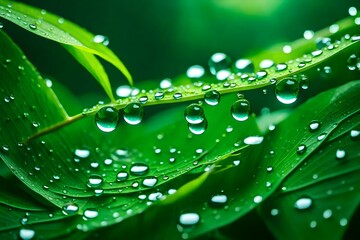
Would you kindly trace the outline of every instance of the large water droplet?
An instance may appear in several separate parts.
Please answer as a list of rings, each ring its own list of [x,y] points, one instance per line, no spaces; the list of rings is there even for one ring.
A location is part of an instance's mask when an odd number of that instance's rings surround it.
[[[217,91],[216,90],[212,90],[207,92],[206,92],[204,96],[204,99],[207,104],[212,106],[217,105],[220,101],[221,94]]]
[[[212,55],[208,63],[211,74],[215,75],[218,80],[225,80],[231,73],[230,69],[231,67],[231,61],[230,57],[223,53],[216,53]]]
[[[234,119],[238,121],[244,121],[249,118],[250,105],[249,101],[245,99],[240,99],[231,105],[231,113]]]
[[[289,78],[282,81],[281,81],[276,84],[275,92],[277,99],[281,102],[285,104],[290,104],[296,101],[298,96],[299,90],[299,83],[295,79]]]
[[[336,154],[336,159],[341,160],[345,158],[346,157],[346,153],[345,150],[341,149],[337,149]]]
[[[130,103],[126,105],[124,109],[124,120],[128,123],[132,125],[134,125],[138,124],[142,121],[144,112],[143,108],[140,104],[136,103]]]
[[[203,134],[206,130],[208,126],[208,122],[207,122],[206,118],[200,123],[196,124],[192,124],[188,123],[188,127],[190,131],[194,134],[198,135]]]
[[[200,78],[204,76],[205,72],[205,70],[202,66],[198,65],[194,65],[188,68],[186,73],[187,77],[194,79]]]
[[[65,204],[62,208],[62,213],[65,215],[73,215],[77,213],[79,209],[78,205],[75,203],[69,203]]]
[[[203,109],[200,105],[196,104],[190,104],[185,110],[185,111],[184,115],[187,122],[191,124],[198,124],[204,121],[205,119],[205,115]]]
[[[319,128],[320,130],[321,125],[319,121],[315,120],[314,120],[310,122],[309,126],[309,130],[310,132],[314,132],[318,130]]]
[[[88,209],[86,209],[83,214],[83,217],[86,219],[92,219],[97,217],[99,213],[96,209],[90,208]]]
[[[144,179],[142,183],[143,185],[143,186],[147,187],[151,187],[150,188],[155,186],[158,180],[156,177],[148,177]]]
[[[182,213],[179,218],[179,222],[182,226],[187,227],[193,226],[199,223],[200,219],[200,215],[196,213]]]
[[[217,195],[213,195],[210,200],[210,203],[209,203],[211,207],[216,208],[223,208],[226,204],[228,200],[228,199],[227,195],[223,194],[219,194]]]
[[[25,240],[30,240],[34,238],[35,234],[35,230],[27,228],[21,228],[19,231],[19,235],[20,239]]]
[[[299,199],[294,203],[294,207],[297,209],[302,210],[310,208],[312,205],[312,199],[307,197],[304,197]]]
[[[103,178],[101,176],[97,175],[93,175],[89,177],[87,181],[87,186],[90,188],[96,188],[102,185],[103,181]]]
[[[118,124],[119,119],[119,115],[117,110],[113,107],[103,107],[96,113],[95,117],[95,121],[97,126],[101,131],[106,132],[111,132],[115,130]]]
[[[136,163],[132,165],[130,169],[130,172],[132,175],[139,176],[145,175],[149,170],[149,169],[148,165],[141,163]]]

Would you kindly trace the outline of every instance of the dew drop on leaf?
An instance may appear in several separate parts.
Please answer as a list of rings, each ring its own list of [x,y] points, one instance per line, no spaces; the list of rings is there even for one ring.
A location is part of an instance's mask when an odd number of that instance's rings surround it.
[[[317,138],[318,141],[322,141],[324,138],[325,140],[325,138],[327,134],[328,133],[324,133],[320,134]]]
[[[100,43],[104,45],[104,46],[108,46],[109,44],[109,38],[107,36],[101,35],[95,35],[93,39],[93,42],[96,43]]]
[[[323,212],[323,217],[324,219],[328,219],[332,217],[332,210],[330,209],[328,209]]]
[[[192,133],[196,135],[200,135],[204,133],[206,130],[208,126],[208,121],[207,123],[206,117],[201,123],[195,124],[188,123],[188,128]]]
[[[345,158],[346,157],[346,153],[345,150],[341,149],[337,149],[336,154],[336,159],[341,160]]]
[[[210,200],[209,205],[214,208],[223,208],[227,203],[228,199],[227,195],[223,194],[216,194],[218,195],[213,195]]]
[[[111,132],[115,130],[118,124],[119,120],[119,115],[117,110],[113,107],[103,107],[96,113],[95,118],[95,122],[97,126],[101,131],[106,132]]]
[[[208,63],[210,72],[217,77],[217,79],[221,80],[225,80],[231,73],[230,70],[232,62],[231,61],[230,57],[223,53],[214,53],[210,58]]]
[[[306,40],[308,40],[312,39],[314,35],[314,31],[310,30],[305,30],[303,35]]]
[[[35,24],[29,24],[29,28],[32,30],[36,30],[37,29],[37,25]]]
[[[253,73],[254,71],[254,65],[252,61],[248,59],[238,59],[235,63],[235,73]]]
[[[352,71],[356,70],[360,70],[360,58],[355,54],[351,54],[353,55],[350,55],[347,61],[347,65],[348,69]]]
[[[83,217],[86,219],[92,219],[97,217],[99,213],[96,209],[90,208],[89,208],[85,210],[83,214]]]
[[[149,169],[148,165],[141,163],[136,163],[132,165],[130,169],[130,174],[136,176],[141,176],[146,174],[149,170]]]
[[[311,221],[310,224],[310,228],[312,228],[312,229],[317,227],[317,222],[315,221]]]
[[[205,119],[205,115],[202,107],[198,104],[190,104],[185,110],[184,116],[187,122],[191,124],[198,124],[204,121]]]
[[[330,45],[331,43],[331,39],[327,37],[323,38],[320,38],[316,40],[316,45],[318,49],[322,49]]]
[[[148,97],[146,96],[143,96],[139,97],[139,102],[142,104],[146,104],[148,100]]]
[[[231,109],[231,113],[234,119],[238,121],[244,121],[248,119],[250,110],[250,104],[248,100],[244,99],[240,99],[238,100],[232,104]]]
[[[311,53],[312,57],[316,57],[320,56],[323,52],[322,50],[316,50]]]
[[[123,181],[127,180],[128,176],[128,173],[124,171],[120,171],[120,173],[119,171],[116,177],[116,180],[119,181]]]
[[[174,99],[178,100],[182,98],[182,93],[178,92],[176,93],[174,93],[173,96]]]
[[[93,175],[89,177],[87,181],[87,186],[90,188],[96,188],[102,185],[103,181],[103,178],[101,176],[97,175]]]
[[[19,235],[20,239],[25,240],[30,240],[34,238],[35,234],[35,230],[27,228],[21,228],[19,231]]]
[[[221,94],[217,91],[216,90],[213,90],[206,92],[204,96],[205,103],[207,103],[209,105],[213,106],[217,105],[220,101]]]
[[[172,83],[171,79],[167,78],[165,79],[163,79],[160,83],[160,88],[163,89],[167,89],[172,87]]]
[[[310,122],[309,126],[309,130],[310,132],[314,132],[318,130],[319,128],[320,130],[321,125],[319,121],[315,120],[314,120]]]
[[[163,99],[164,97],[164,92],[161,92],[159,91],[154,94],[154,98],[157,100]]]
[[[148,177],[144,178],[144,179],[142,183],[142,185],[146,187],[150,187],[150,188],[155,186],[158,180],[156,177]]]
[[[130,103],[126,105],[124,109],[124,120],[128,123],[132,125],[134,125],[138,124],[142,121],[144,113],[143,107],[140,104],[136,103]]]
[[[255,196],[253,200],[255,202],[253,203],[258,203],[262,202],[263,198],[262,196],[258,195],[256,196]]]
[[[9,151],[9,146],[7,145],[2,145],[1,147],[1,151],[5,153]]]
[[[269,59],[265,59],[261,61],[259,65],[261,67],[259,68],[265,69],[272,68],[270,67],[274,66],[274,61]]]
[[[180,215],[179,220],[180,225],[182,225],[184,227],[190,227],[195,225],[199,223],[200,221],[200,215],[196,213],[184,213]]]
[[[295,79],[289,78],[288,79],[284,79],[284,80],[277,83],[275,88],[275,92],[277,99],[281,102],[285,104],[289,104],[294,103],[297,99],[299,91],[299,83]]]
[[[132,88],[128,85],[121,85],[123,86],[119,86],[116,90],[116,94],[118,97],[125,98],[130,96],[132,92]]]
[[[89,157],[91,152],[89,151],[91,150],[85,149],[75,149],[74,153],[75,157],[81,158],[84,159]]]
[[[301,155],[305,153],[307,149],[306,145],[302,144],[300,144],[297,148],[296,154],[297,153],[299,155]]]
[[[312,205],[312,199],[307,197],[304,197],[299,199],[294,203],[294,207],[297,209],[302,210],[310,208]]]
[[[205,69],[202,66],[198,65],[194,65],[190,67],[187,70],[186,74],[188,78],[195,79],[203,77],[205,73]]]
[[[78,205],[75,203],[68,203],[62,207],[62,213],[65,215],[73,215],[77,213],[79,209]]]
[[[289,66],[285,63],[280,63],[276,65],[275,70],[279,72],[282,71],[286,70],[288,67]]]
[[[273,210],[272,208],[270,214],[273,216],[277,216],[279,214],[279,210],[275,208]]]
[[[250,136],[244,139],[244,143],[250,145],[257,145],[262,143],[264,139],[264,137],[260,136]]]
[[[344,226],[342,227],[347,226],[348,222],[349,221],[345,218],[341,218],[339,222],[340,226]]]
[[[351,130],[350,132],[350,136],[352,140],[358,140],[360,137],[360,131],[358,130]]]
[[[260,80],[266,77],[267,76],[267,72],[265,70],[261,70],[257,72],[256,73],[256,79]]]

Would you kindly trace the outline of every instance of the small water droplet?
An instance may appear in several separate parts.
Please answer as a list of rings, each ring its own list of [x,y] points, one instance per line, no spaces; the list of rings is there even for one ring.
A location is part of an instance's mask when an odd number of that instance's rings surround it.
[[[261,71],[256,72],[256,79],[260,80],[266,77],[268,73],[264,70],[259,70]]]
[[[281,81],[276,84],[275,92],[277,99],[281,102],[285,104],[289,104],[294,103],[297,99],[299,91],[299,82],[291,78],[289,78],[282,81]]]
[[[356,16],[357,14],[357,8],[353,6],[351,6],[348,10],[349,15],[352,16]]]
[[[320,56],[323,52],[322,50],[316,50],[311,53],[312,57],[316,57]]]
[[[324,38],[320,38],[316,40],[316,45],[318,49],[322,49],[330,45],[331,43],[331,39],[326,37]]]
[[[136,163],[132,165],[130,169],[130,174],[134,175],[135,176],[141,176],[146,174],[149,170],[149,169],[148,165],[141,163]]]
[[[279,214],[279,210],[277,209],[271,209],[270,215],[271,214],[273,216],[277,216]]]
[[[78,205],[75,203],[69,203],[65,204],[62,208],[62,213],[65,215],[73,215],[77,213],[79,209]]]
[[[350,55],[347,61],[347,65],[348,69],[352,71],[357,70],[359,70],[360,68],[360,58],[355,54],[351,54],[353,55]]]
[[[318,130],[319,128],[320,130],[321,125],[319,121],[315,120],[314,120],[310,122],[309,126],[309,130],[310,132],[314,132]]]
[[[341,149],[337,149],[336,154],[336,159],[341,160],[345,158],[346,157],[346,153],[345,150]]]
[[[239,166],[240,162],[240,160],[234,160],[233,162],[234,166]]]
[[[304,197],[299,199],[294,203],[294,207],[297,209],[302,210],[310,208],[312,205],[312,199],[307,197]]]
[[[30,240],[34,238],[36,232],[35,231],[35,230],[27,228],[21,228],[19,231],[19,235],[20,239],[25,240]]]
[[[111,132],[115,130],[118,124],[119,119],[119,115],[117,110],[113,107],[103,107],[96,113],[95,118],[95,122],[97,126],[101,131],[106,132]]]
[[[157,100],[163,99],[164,97],[164,92],[157,92],[154,94],[154,98]]]
[[[8,152],[10,151],[8,150],[10,150],[8,145],[2,145],[1,150],[1,151],[5,153]]]
[[[124,120],[128,123],[132,125],[134,125],[138,124],[142,121],[144,113],[143,107],[140,104],[136,103],[130,103],[126,105],[124,109]]]
[[[148,187],[150,188],[155,186],[158,180],[156,177],[148,177],[144,178],[144,179],[142,183],[143,186]]]
[[[301,88],[305,90],[309,88],[310,82],[308,77],[304,75],[302,75],[300,79],[300,84]]]
[[[264,137],[260,136],[250,136],[244,139],[244,143],[250,145],[257,145],[262,143],[264,139]]]
[[[223,194],[216,194],[218,195],[213,195],[210,200],[210,203],[209,203],[211,207],[216,208],[223,208],[227,203],[228,199],[227,195]]]
[[[83,214],[83,217],[86,219],[91,219],[96,218],[99,214],[99,213],[96,209],[90,208],[89,208],[85,210]]]
[[[312,228],[312,229],[317,227],[317,222],[315,221],[311,221],[310,224],[310,228]]]
[[[128,173],[124,171],[120,171],[120,173],[119,171],[116,177],[116,180],[119,181],[123,181],[127,180],[128,176]]]
[[[275,70],[279,72],[282,71],[286,70],[288,67],[289,66],[285,63],[280,63],[276,65]]]
[[[291,53],[292,49],[290,45],[285,45],[283,48],[283,52],[287,54]]]
[[[265,69],[272,68],[270,67],[274,66],[274,61],[269,59],[265,59],[261,61],[259,66],[261,67],[259,68]]]
[[[205,69],[202,66],[198,65],[194,65],[190,67],[187,70],[186,74],[188,78],[196,79],[199,78],[203,77],[205,73]]]
[[[321,133],[323,134],[320,134],[317,138],[318,141],[322,141],[324,138],[325,140],[325,138],[327,134],[325,133]]]
[[[333,24],[329,27],[329,31],[330,33],[334,33],[338,32],[339,28],[339,25],[337,24]]]
[[[109,38],[103,35],[95,35],[93,39],[93,42],[96,43],[100,43],[104,45],[104,46],[108,46],[109,44]]]
[[[36,30],[37,29],[37,25],[35,24],[29,24],[29,28],[32,30]]]
[[[345,218],[341,218],[339,222],[340,226],[347,226],[348,222],[349,221]]]
[[[190,104],[185,110],[185,111],[184,115],[187,122],[191,124],[198,124],[204,121],[205,119],[205,115],[203,109],[200,105],[196,104]]]
[[[256,196],[255,196],[253,200],[255,202],[253,203],[258,203],[262,202],[263,198],[262,196],[258,195]]]
[[[219,92],[215,90],[211,90],[211,91],[206,92],[204,96],[204,99],[207,104],[213,106],[217,105],[220,101],[221,94]]]
[[[253,73],[254,71],[254,65],[252,61],[248,59],[238,59],[235,63],[235,73]]]
[[[178,92],[173,94],[173,98],[177,100],[182,98],[182,93]]]
[[[199,223],[200,221],[200,215],[196,213],[184,213],[180,215],[179,219],[179,223],[184,227],[190,227],[195,225]]]
[[[74,154],[76,157],[84,159],[89,157],[91,152],[87,149],[75,149]]]
[[[305,144],[300,144],[297,148],[297,154],[300,155],[304,154],[306,152],[307,148]]]
[[[167,78],[165,79],[163,79],[160,83],[160,88],[163,89],[167,89],[172,87],[172,83],[171,79]]]
[[[102,185],[103,183],[103,178],[101,176],[97,175],[92,175],[88,178],[87,182],[87,186],[90,188],[96,188]]]
[[[116,94],[118,97],[125,98],[130,96],[132,92],[133,89],[128,85],[123,85],[119,86],[116,90]]]
[[[273,171],[273,167],[270,166],[266,168],[266,171],[270,173],[271,172]]]
[[[323,217],[324,219],[328,219],[332,217],[332,210],[330,209],[328,209],[323,212]]]
[[[188,128],[192,133],[196,135],[200,135],[204,133],[206,130],[208,126],[208,121],[207,123],[206,117],[201,123],[195,124],[188,123]]]
[[[215,75],[219,80],[224,80],[231,74],[230,70],[231,66],[231,59],[226,54],[222,53],[216,53],[212,55],[208,63],[211,74]]]
[[[142,96],[140,97],[139,98],[139,102],[142,104],[146,104],[148,100],[148,96]]]
[[[303,35],[306,40],[308,40],[312,39],[314,35],[314,31],[310,30],[305,30]]]
[[[244,121],[248,119],[250,110],[250,104],[248,100],[244,99],[240,99],[238,100],[232,104],[231,109],[231,113],[234,119],[238,121]]]
[[[360,131],[358,130],[351,130],[350,132],[350,136],[352,140],[356,140],[360,139]]]

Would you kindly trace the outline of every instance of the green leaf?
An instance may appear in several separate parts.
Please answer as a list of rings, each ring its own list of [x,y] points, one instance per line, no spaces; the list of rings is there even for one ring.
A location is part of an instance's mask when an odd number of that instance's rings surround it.
[[[44,10],[40,9],[19,2],[4,0],[0,0],[0,16],[37,35],[60,43],[66,45],[66,49],[93,75],[105,90],[109,97],[113,100],[113,96],[111,90],[111,86],[106,74],[101,64],[93,55],[94,54],[109,62],[121,71],[128,80],[131,85],[133,84],[131,75],[123,64],[113,52],[107,47],[100,43],[95,43],[93,40],[95,36],[86,30],[69,21],[55,15]]]

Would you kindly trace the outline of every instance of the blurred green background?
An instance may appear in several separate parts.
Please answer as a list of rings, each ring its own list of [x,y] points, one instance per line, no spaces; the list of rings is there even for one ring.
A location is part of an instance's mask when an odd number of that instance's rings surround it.
[[[118,55],[132,73],[135,83],[146,80],[154,80],[159,81],[167,77],[171,78],[184,73],[189,66],[196,64],[206,66],[209,58],[214,52],[224,52],[234,59],[247,55],[270,46],[275,43],[292,41],[302,37],[305,30],[319,30],[349,15],[348,10],[351,5],[360,9],[360,1],[356,0],[208,0],[109,0],[100,1],[48,0],[24,0],[24,2],[47,10],[72,21],[87,29],[95,34],[101,34],[109,37],[110,41],[109,47]],[[62,82],[76,93],[81,94],[89,92],[100,92],[97,82],[89,79],[91,75],[78,64],[62,47],[57,44],[34,35],[4,20],[4,28],[19,45],[30,59],[41,72]],[[114,88],[127,82],[124,78],[113,66],[106,65],[111,80]]]

